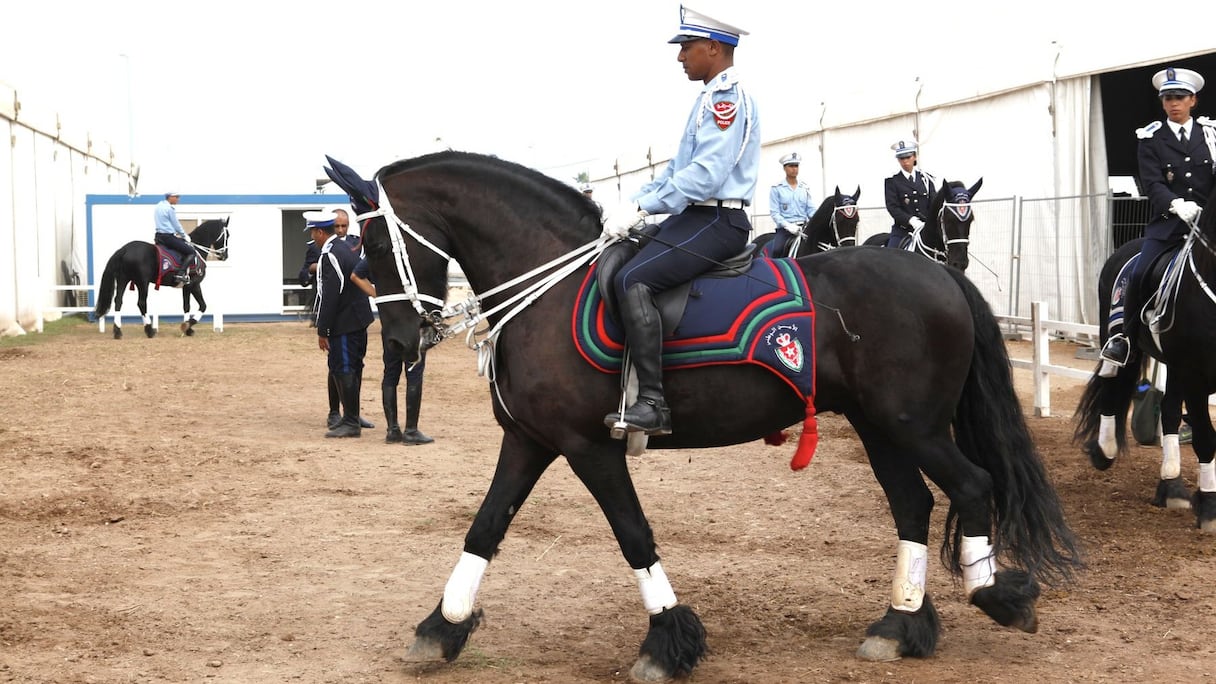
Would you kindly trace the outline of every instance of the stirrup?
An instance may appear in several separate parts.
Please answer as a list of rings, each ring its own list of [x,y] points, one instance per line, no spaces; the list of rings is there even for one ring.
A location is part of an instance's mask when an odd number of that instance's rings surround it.
[[[1125,334],[1121,332],[1109,337],[1100,352],[1100,358],[1118,367],[1122,367],[1127,364],[1130,357],[1131,350],[1130,341]],[[1117,348],[1120,344],[1122,348]]]

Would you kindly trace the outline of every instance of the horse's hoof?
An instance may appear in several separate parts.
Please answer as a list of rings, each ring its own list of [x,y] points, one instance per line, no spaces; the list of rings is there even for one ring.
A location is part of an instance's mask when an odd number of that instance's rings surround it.
[[[857,658],[872,662],[887,662],[899,660],[903,657],[900,654],[900,645],[898,641],[884,637],[873,636],[867,638],[857,650]]]
[[[123,336],[122,329],[116,326],[113,331],[113,339],[117,340],[122,339]]]
[[[1008,627],[1013,627],[1027,633],[1037,633],[1038,621],[1035,605],[1040,595],[1041,591],[1037,581],[1023,570],[1001,570],[996,573],[994,585],[977,589],[970,598],[970,602],[979,608],[998,624]]]
[[[1083,449],[1088,456],[1094,468],[1098,470],[1107,470],[1113,465],[1114,459],[1106,456],[1096,439],[1085,443]]]
[[[438,641],[426,638],[417,638],[402,658],[404,662],[419,663],[440,662],[444,661],[443,649],[441,644]]]
[[[1158,507],[1170,509],[1185,510],[1191,509],[1191,494],[1181,477],[1172,478],[1159,480],[1152,504]]]
[[[145,333],[147,338],[155,338],[157,331],[150,323],[145,326]]]
[[[671,677],[660,664],[648,655],[644,654],[636,661],[630,671],[630,678],[632,681],[649,683],[670,681]]]
[[[1193,506],[1196,513],[1196,527],[1205,533],[1216,534],[1216,493],[1196,490],[1193,499]]]

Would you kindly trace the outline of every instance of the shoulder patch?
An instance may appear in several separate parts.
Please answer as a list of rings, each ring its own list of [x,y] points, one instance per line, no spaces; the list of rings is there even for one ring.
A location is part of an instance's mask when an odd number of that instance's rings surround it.
[[[1162,121],[1155,121],[1143,127],[1136,130],[1137,139],[1146,139],[1151,138],[1156,131],[1162,127]]]
[[[715,124],[722,130],[728,129],[734,122],[738,109],[736,103],[724,100],[723,101],[715,102],[712,107]]]

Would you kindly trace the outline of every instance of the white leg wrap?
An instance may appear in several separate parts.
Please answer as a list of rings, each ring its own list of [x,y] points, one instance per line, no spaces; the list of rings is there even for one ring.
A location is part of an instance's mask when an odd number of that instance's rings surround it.
[[[452,623],[459,623],[469,618],[472,613],[474,604],[481,580],[488,565],[488,561],[478,556],[463,552],[445,587],[441,612],[445,619]]]
[[[987,537],[973,537],[963,536],[960,552],[960,557],[963,573],[963,581],[965,592],[968,598],[978,589],[991,586],[995,583],[995,560],[992,553],[992,546],[989,542]]]
[[[1098,376],[1104,378],[1112,378],[1117,375],[1119,366],[1116,365],[1110,361],[1104,359],[1098,373]]]
[[[1176,434],[1162,435],[1162,444],[1163,454],[1160,472],[1160,478],[1164,480],[1178,478],[1180,475],[1180,457],[1179,436]]]
[[[1216,492],[1216,461],[1199,464],[1199,490],[1205,492]]]
[[[677,599],[660,562],[656,562],[649,568],[632,570],[637,580],[644,606],[648,613],[652,615],[660,613],[665,609],[669,609],[677,606]]]
[[[1098,438],[1098,444],[1102,451],[1104,456],[1109,460],[1113,460],[1117,457],[1118,448],[1115,433],[1115,416],[1101,415],[1100,420]]]
[[[891,606],[896,610],[906,612],[915,612],[921,608],[925,592],[927,568],[927,545],[904,540],[899,540],[897,547],[897,555],[892,587]]]

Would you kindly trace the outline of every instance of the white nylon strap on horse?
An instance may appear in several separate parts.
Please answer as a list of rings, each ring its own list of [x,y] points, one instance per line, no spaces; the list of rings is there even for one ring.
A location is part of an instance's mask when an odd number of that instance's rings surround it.
[[[657,562],[648,568],[633,570],[638,583],[644,606],[649,614],[654,615],[661,613],[665,609],[674,608],[678,601],[660,562]]]
[[[441,611],[445,619],[452,623],[460,623],[471,616],[481,581],[488,566],[488,561],[478,556],[463,551],[445,587]]]
[[[993,548],[986,537],[976,537],[962,536],[960,548],[960,564],[962,565],[964,590],[969,599],[977,589],[992,586],[995,582],[995,560],[993,554]]]

